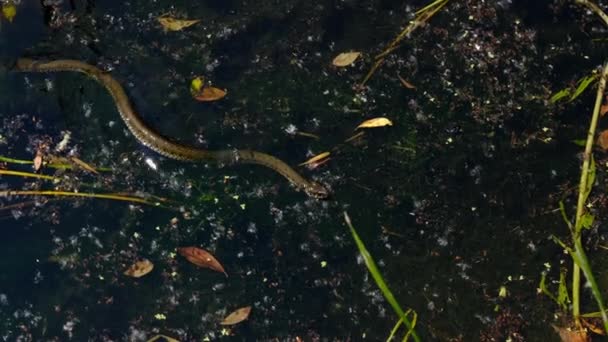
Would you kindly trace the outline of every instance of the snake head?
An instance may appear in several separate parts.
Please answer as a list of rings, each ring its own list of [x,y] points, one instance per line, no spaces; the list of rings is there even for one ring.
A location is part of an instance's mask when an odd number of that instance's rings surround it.
[[[330,196],[330,192],[327,187],[319,183],[315,182],[310,182],[305,186],[304,187],[304,192],[309,196],[318,199],[326,199]]]

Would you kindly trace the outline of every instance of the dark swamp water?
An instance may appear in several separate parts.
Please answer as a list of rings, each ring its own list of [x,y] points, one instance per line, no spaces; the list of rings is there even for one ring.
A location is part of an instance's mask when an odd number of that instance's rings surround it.
[[[602,64],[606,58],[605,28],[593,15],[566,1],[452,1],[390,56],[363,89],[354,89],[370,68],[374,57],[398,34],[424,2],[379,0],[359,1],[42,1],[20,0],[14,22],[0,21],[0,58],[5,66],[0,74],[0,156],[31,160],[42,145],[54,149],[69,132],[70,138],[61,154],[113,169],[100,176],[45,168],[40,172],[63,178],[59,184],[7,176],[0,177],[0,189],[56,189],[155,195],[175,200],[177,210],[96,199],[84,200],[23,197],[0,198],[0,338],[7,341],[144,341],[159,333],[187,341],[217,340],[332,341],[385,340],[397,319],[365,269],[342,215],[347,211],[400,303],[418,312],[417,330],[424,341],[558,341],[551,326],[558,308],[548,297],[536,293],[540,278],[549,262],[548,278],[555,281],[570,259],[548,238],[552,233],[567,239],[567,229],[556,209],[561,198],[572,212],[582,149],[571,141],[585,137],[594,97],[591,90],[572,103],[552,106],[546,99]],[[263,167],[244,165],[221,167],[168,160],[139,144],[125,128],[107,92],[97,82],[77,73],[33,74],[10,72],[10,64],[19,56],[47,59],[69,58],[85,61],[108,71],[124,85],[131,100],[147,122],[169,137],[209,149],[248,148],[271,153],[294,167],[314,155],[337,147],[328,163],[314,170],[297,169],[305,175],[330,186],[334,195],[322,202],[295,191],[283,177]],[[606,236],[602,225],[605,154],[596,152],[598,168],[596,222],[584,239],[602,289],[608,288],[602,261]],[[221,261],[229,276],[196,267],[175,254],[177,247],[193,245],[208,249]],[[188,91],[191,78],[200,74],[229,92],[225,99],[212,103],[195,102]],[[168,12],[172,17],[201,19],[199,23],[180,32],[164,32],[155,18]],[[362,120],[383,116],[392,119],[394,126],[370,130],[360,139],[344,144]],[[141,257],[153,261],[155,270],[139,280],[122,275],[125,268]],[[226,329],[218,324],[231,310],[248,305],[254,307],[248,321]],[[339,70],[330,64],[336,54],[352,49],[364,54],[353,66]],[[583,292],[583,310],[596,311],[588,290]],[[31,172],[31,166],[2,163],[1,168]],[[397,74],[417,86],[415,90],[403,88]],[[318,140],[294,132],[314,133]],[[508,296],[498,296],[504,285]]]

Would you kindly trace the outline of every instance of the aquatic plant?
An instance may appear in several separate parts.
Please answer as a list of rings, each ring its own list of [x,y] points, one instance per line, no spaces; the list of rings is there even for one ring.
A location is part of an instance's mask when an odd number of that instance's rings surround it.
[[[416,342],[421,340],[414,329],[416,324],[417,315],[416,312],[410,309],[406,311],[403,310],[386,283],[379,270],[378,269],[374,260],[357,233],[351,222],[350,218],[346,212],[344,212],[344,219],[349,228],[366,266],[384,297],[391,306],[397,315],[399,319],[392,331],[387,341],[391,340],[394,335],[401,324],[405,324],[406,328],[408,329],[403,339],[405,341],[411,336]],[[410,314],[413,315],[411,319],[409,318]]]

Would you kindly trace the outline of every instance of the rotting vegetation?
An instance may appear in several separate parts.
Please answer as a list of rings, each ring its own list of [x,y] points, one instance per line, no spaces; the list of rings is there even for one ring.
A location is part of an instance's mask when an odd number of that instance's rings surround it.
[[[193,209],[175,216],[131,206],[127,211],[105,203],[103,208],[117,218],[113,223],[94,220],[94,208],[79,200],[76,208],[39,202],[28,211],[12,211],[21,221],[43,219],[66,226],[63,231],[55,226],[37,241],[53,241],[50,249],[65,279],[53,280],[53,267],[28,266],[52,280],[38,280],[41,297],[47,287],[68,283],[61,294],[84,308],[60,301],[36,305],[17,291],[7,293],[10,311],[1,311],[9,336],[38,336],[44,329],[53,336],[88,333],[110,338],[128,335],[136,338],[159,331],[187,340],[221,335],[216,322],[238,306],[253,304],[250,323],[232,331],[237,336],[356,339],[362,336],[386,336],[395,322],[380,294],[352,257],[355,250],[340,218],[345,205],[396,297],[418,313],[416,329],[426,340],[558,339],[552,330],[554,303],[535,293],[543,263],[570,260],[547,236],[555,233],[564,241],[567,231],[547,228],[561,226],[558,204],[571,208],[580,148],[570,141],[585,137],[586,115],[593,91],[588,90],[570,104],[548,102],[554,92],[580,79],[605,58],[598,22],[573,2],[485,1],[452,1],[391,54],[362,89],[353,89],[367,74],[374,58],[424,3],[413,5],[400,2],[335,3],[285,1],[278,7],[265,2],[255,6],[235,2],[179,9],[134,2],[117,7],[59,5],[47,18],[51,36],[28,52],[42,55],[81,51],[77,57],[96,62],[124,78],[142,113],[184,113],[161,119],[166,133],[215,147],[223,144],[292,147],[286,157],[297,163],[345,140],[359,122],[374,116],[388,116],[396,125],[368,135],[338,152],[317,173],[337,191],[335,201],[319,204],[286,195],[270,176],[244,171],[228,175],[166,162],[154,175],[136,166],[150,158],[110,123],[114,114],[99,113],[111,103],[95,91],[95,86],[73,78],[33,79],[22,89],[28,101],[44,101],[46,111],[89,112],[88,120],[72,114],[70,124],[53,131],[81,125],[85,127],[73,145],[81,157],[122,170],[115,180],[130,190],[184,195]],[[2,155],[19,156],[27,145],[32,156],[42,140],[61,140],[40,127],[53,121],[30,107],[36,118],[8,115],[15,109],[29,108],[2,94]],[[179,262],[170,257],[170,248],[193,240],[220,254],[227,268],[241,277],[238,284],[183,271]],[[226,101],[204,108],[190,102],[188,80],[198,74],[210,75],[229,90]],[[598,191],[589,194],[595,218],[584,241],[594,263],[606,237],[599,226],[605,213],[605,197]],[[179,35],[159,34],[155,18],[169,10],[176,16],[206,19]],[[149,282],[131,283],[122,277],[123,266],[143,256],[154,259],[156,267]],[[364,52],[361,61],[345,70],[337,70],[328,64],[334,55],[349,48]],[[292,126],[321,138],[304,142],[287,138]],[[117,306],[131,308],[113,328],[102,317],[110,317]],[[604,184],[602,152],[596,154],[597,186]],[[60,106],[44,99],[57,90]],[[549,280],[561,277],[555,267],[546,274]],[[88,211],[85,223],[72,215]],[[403,88],[398,75],[417,89]],[[581,296],[585,308],[593,303],[587,295]],[[151,301],[136,297],[143,292]],[[91,309],[102,319],[94,321]],[[24,128],[32,138],[22,138]],[[24,186],[38,188],[38,181]]]

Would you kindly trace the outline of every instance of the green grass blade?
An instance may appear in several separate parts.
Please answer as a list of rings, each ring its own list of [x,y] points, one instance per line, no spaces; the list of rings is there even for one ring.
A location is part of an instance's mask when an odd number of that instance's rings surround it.
[[[575,99],[584,92],[584,90],[593,82],[600,76],[597,74],[594,75],[586,76],[579,80],[577,89],[575,91],[572,95],[569,100],[569,102],[574,100]]]
[[[389,336],[386,340],[386,342],[391,342],[394,337],[397,331],[402,324],[403,322],[404,321],[400,318],[391,331],[390,335]]]
[[[417,342],[421,341],[414,329],[414,323],[411,322],[401,307],[388,287],[376,265],[371,255],[358,235],[351,222],[350,218],[346,212],[344,212],[344,217],[359,250],[369,271],[385,298],[399,317],[411,332],[411,337]]]

